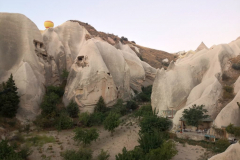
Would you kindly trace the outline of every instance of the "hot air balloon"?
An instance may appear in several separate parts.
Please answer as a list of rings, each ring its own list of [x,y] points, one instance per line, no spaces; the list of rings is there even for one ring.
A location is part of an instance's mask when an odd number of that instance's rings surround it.
[[[46,21],[45,20],[44,25],[46,29],[50,27],[54,27],[54,23],[51,21]]]

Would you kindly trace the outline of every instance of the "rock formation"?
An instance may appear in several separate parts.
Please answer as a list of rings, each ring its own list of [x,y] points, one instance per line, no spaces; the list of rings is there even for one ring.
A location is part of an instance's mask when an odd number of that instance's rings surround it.
[[[0,64],[0,83],[4,82],[9,78],[11,73],[12,73],[17,87],[20,98],[20,107],[18,111],[17,117],[20,119],[32,119],[40,112],[39,105],[41,103],[42,97],[44,94],[44,88],[43,84],[45,83],[44,72],[44,64],[40,62],[40,55],[43,51],[40,45],[36,42],[42,42],[42,37],[40,32],[35,24],[30,20],[22,14],[4,13],[0,13]]]
[[[221,94],[222,90],[222,86],[219,81],[220,78],[224,70],[226,70],[228,60],[233,57],[239,55],[240,51],[240,40],[236,40],[228,44],[224,44],[216,46],[212,49],[208,50],[204,49],[196,53],[192,52],[186,53],[185,57],[181,58],[175,63],[171,62],[167,71],[162,69],[158,71],[155,79],[153,85],[153,91],[151,96],[153,109],[155,108],[159,111],[158,115],[162,115],[164,110],[176,110],[177,112],[173,120],[174,126],[179,125],[179,119],[182,115],[182,111],[190,107],[194,104],[201,105],[201,104],[205,105],[209,115],[214,119],[216,118],[216,123],[218,127],[225,121],[229,124],[230,122],[235,124],[238,119],[236,116],[238,113],[234,108],[236,107],[231,104],[227,105],[220,113],[218,116],[216,115],[220,112],[216,109],[218,104],[217,102]],[[226,108],[232,108],[231,110]],[[231,118],[229,117],[234,116]]]
[[[203,50],[204,49],[208,50],[208,48],[202,41],[201,43],[195,51],[197,52]]]

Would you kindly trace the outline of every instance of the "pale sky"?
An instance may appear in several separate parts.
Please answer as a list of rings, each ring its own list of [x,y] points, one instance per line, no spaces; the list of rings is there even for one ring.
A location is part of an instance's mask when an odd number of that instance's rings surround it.
[[[0,0],[0,12],[6,12],[21,13],[25,15],[33,21],[37,25],[39,29],[44,30],[44,25],[43,24],[45,20],[52,20],[56,27],[68,20],[78,20],[89,23],[99,31],[127,37],[129,41],[134,41],[138,44],[147,47],[166,51],[171,53],[181,51],[195,50],[202,41],[209,47],[215,44],[228,43],[240,36],[240,0]]]

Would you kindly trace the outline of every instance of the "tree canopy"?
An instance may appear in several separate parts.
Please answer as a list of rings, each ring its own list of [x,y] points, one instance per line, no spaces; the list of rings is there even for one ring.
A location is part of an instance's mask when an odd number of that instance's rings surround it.
[[[205,114],[208,112],[206,109],[203,108],[206,106],[202,105],[198,106],[195,104],[193,106],[188,109],[184,109],[183,113],[182,118],[186,121],[187,125],[198,127],[198,125],[201,120],[209,117],[210,116]]]
[[[7,82],[2,84],[1,89],[2,90],[0,94],[0,114],[5,117],[9,117],[10,118],[15,117],[17,110],[19,106],[20,98],[18,95],[17,89],[18,89],[15,84],[15,80],[14,82],[13,77],[11,73],[10,77]]]

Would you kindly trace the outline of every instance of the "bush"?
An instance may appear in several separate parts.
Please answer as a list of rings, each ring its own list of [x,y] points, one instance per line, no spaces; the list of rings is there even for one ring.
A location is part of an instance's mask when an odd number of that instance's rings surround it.
[[[232,68],[236,70],[240,70],[240,63],[234,63],[236,64],[232,64]]]
[[[64,94],[64,88],[56,86],[48,86],[47,89],[47,94],[51,93],[55,93],[56,94],[60,97],[62,97]]]
[[[230,145],[229,141],[226,139],[218,139],[220,140],[216,141],[214,151],[218,153],[224,152]]]
[[[230,77],[225,73],[223,73],[222,76],[222,81],[226,81],[230,79]]]
[[[152,160],[169,160],[177,154],[178,152],[176,148],[176,146],[174,142],[175,141],[170,140],[169,141],[165,141],[162,146],[156,149],[153,149],[149,151],[151,152],[147,154],[145,159]]]
[[[142,87],[142,92],[135,96],[137,97],[133,98],[137,101],[142,102],[150,102],[151,100],[152,86],[147,86],[149,87]]]
[[[15,117],[16,113],[17,113],[17,109],[19,108],[20,97],[18,95],[18,91],[17,93],[18,88],[16,87],[15,82],[13,79],[13,77],[11,73],[10,77],[7,82],[2,84],[0,94],[0,115],[4,116],[2,117],[7,117],[11,118]]]
[[[78,151],[72,150],[68,150],[64,152],[63,152],[62,156],[64,159],[65,160],[91,160],[92,158],[92,151],[89,149],[84,148],[80,148]]]
[[[96,112],[90,115],[90,122],[91,126],[97,125],[97,126],[102,124],[105,119],[107,115],[107,113],[97,112]]]
[[[68,105],[67,107],[67,111],[70,117],[74,118],[78,117],[79,112],[79,108],[77,104],[72,100]]]
[[[85,113],[81,113],[79,116],[79,119],[80,123],[87,127],[88,127],[92,126],[91,119],[91,115],[87,112],[83,112]]]
[[[136,149],[129,151],[128,152],[125,146],[122,150],[122,153],[120,153],[114,157],[116,157],[116,160],[140,160],[140,159],[144,160],[144,156],[145,156],[141,148],[137,147],[134,148]]]
[[[140,108],[140,109],[135,112],[135,116],[137,117],[141,117],[153,115],[152,106],[150,105],[145,105],[141,107]]]
[[[240,137],[240,127],[236,127],[232,124],[231,124],[227,126],[226,129],[227,132],[234,135],[236,137]]]
[[[98,156],[97,159],[100,160],[108,160],[110,156],[108,152],[107,151],[101,150],[101,152]]]
[[[232,99],[234,96],[233,91],[233,87],[229,86],[224,86],[223,89],[224,90],[223,94],[223,98],[226,99]]]
[[[120,119],[120,115],[114,112],[110,112],[106,118],[103,123],[104,124],[104,128],[109,131],[110,131],[112,136],[113,133],[115,128],[117,128],[119,126],[120,122],[119,117]]]
[[[145,154],[149,152],[151,149],[155,149],[159,147],[163,144],[164,140],[164,139],[168,139],[169,138],[168,134],[164,132],[159,132],[155,131],[152,133],[139,133],[139,137],[138,142],[139,142],[139,146],[143,151]]]
[[[99,135],[97,131],[98,130],[94,128],[88,129],[77,128],[75,129],[74,130],[75,134],[74,139],[76,141],[85,143],[83,144],[86,145],[92,143],[90,142],[97,139]]]
[[[150,115],[152,116],[148,116],[142,117],[144,118],[140,121],[140,125],[141,129],[140,132],[143,133],[153,133],[155,131],[164,132],[162,131],[167,131],[170,127],[172,124],[172,123],[168,118],[160,117],[156,116],[158,115]]]
[[[98,101],[95,108],[94,107],[94,112],[100,112],[104,113],[108,110],[107,109],[106,105],[102,96],[101,96]]]
[[[56,104],[59,102],[60,98],[56,93],[52,92],[50,93],[45,95],[43,99],[43,101],[40,106],[42,110],[41,114],[46,117],[47,116],[51,115],[55,115],[56,113]]]
[[[66,112],[61,112],[60,115],[56,120],[56,127],[60,132],[60,130],[69,129],[73,127],[73,121],[68,115]]]
[[[124,115],[127,113],[127,109],[125,105],[123,104],[123,100],[122,99],[118,99],[117,103],[114,105],[111,111],[121,115],[123,116]]]
[[[23,160],[19,154],[15,152],[13,147],[9,146],[7,141],[6,140],[2,140],[0,143],[0,159],[5,160]]]
[[[138,108],[138,106],[136,102],[132,100],[128,101],[127,102],[126,107],[128,110],[132,109],[130,110],[134,110]]]

